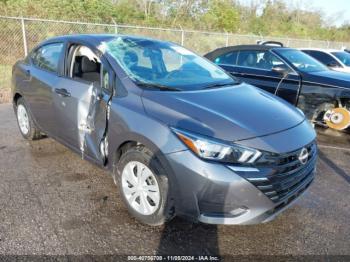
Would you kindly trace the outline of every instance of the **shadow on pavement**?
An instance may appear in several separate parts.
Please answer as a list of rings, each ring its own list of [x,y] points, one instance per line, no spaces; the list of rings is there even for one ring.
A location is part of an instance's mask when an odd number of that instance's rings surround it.
[[[206,255],[219,256],[218,238],[217,231],[217,226],[213,225],[209,225],[198,223],[197,224],[189,222],[180,218],[176,218],[165,225],[160,241],[157,252],[157,255]]]
[[[344,180],[350,184],[350,175],[348,174],[341,168],[335,163],[331,160],[321,151],[319,151],[319,157],[328,167],[332,169],[335,173],[343,178],[344,178]]]

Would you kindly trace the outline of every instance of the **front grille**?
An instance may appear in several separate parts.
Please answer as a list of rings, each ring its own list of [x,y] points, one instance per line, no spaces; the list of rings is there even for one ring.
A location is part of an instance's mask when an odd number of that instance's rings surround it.
[[[310,184],[314,177],[313,171],[314,169],[317,156],[317,144],[314,142],[305,147],[308,152],[307,162],[304,164],[298,159],[302,149],[297,150],[286,154],[279,155],[275,154],[265,155],[260,161],[260,166],[262,170],[268,170],[266,176],[260,177],[244,177],[255,186],[274,202],[277,203],[285,201],[294,195],[303,190]]]

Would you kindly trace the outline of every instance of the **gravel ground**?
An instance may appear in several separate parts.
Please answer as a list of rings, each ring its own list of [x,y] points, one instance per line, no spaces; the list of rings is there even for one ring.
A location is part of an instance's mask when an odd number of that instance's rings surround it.
[[[179,254],[246,255],[350,255],[350,147],[344,142],[349,142],[348,138],[337,137],[333,142],[324,135],[320,135],[320,156],[318,164],[318,173],[314,183],[298,203],[270,223],[251,226],[216,226],[200,224],[192,224],[178,218],[166,226],[154,228],[142,225],[129,216],[120,199],[117,189],[108,173],[83,160],[79,156],[53,140],[48,138],[33,142],[25,141],[19,133],[12,108],[10,104],[0,104],[1,129],[0,133],[0,255],[78,255],[85,254],[98,255],[113,254],[134,255]]]

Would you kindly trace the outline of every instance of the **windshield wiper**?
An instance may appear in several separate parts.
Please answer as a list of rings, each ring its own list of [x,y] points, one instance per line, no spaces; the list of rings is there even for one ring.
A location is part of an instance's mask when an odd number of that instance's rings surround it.
[[[152,83],[140,82],[136,82],[137,85],[141,87],[149,88],[154,89],[170,91],[180,91],[182,90],[174,87],[172,87],[166,86]]]
[[[204,89],[209,89],[221,87],[228,86],[238,85],[241,83],[237,81],[238,82],[224,83],[220,83],[209,85],[203,88]]]

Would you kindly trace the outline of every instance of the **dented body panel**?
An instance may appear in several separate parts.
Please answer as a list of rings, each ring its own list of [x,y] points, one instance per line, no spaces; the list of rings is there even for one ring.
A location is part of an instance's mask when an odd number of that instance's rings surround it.
[[[327,127],[325,119],[325,114],[331,110],[337,108],[343,108],[349,111],[350,109],[350,74],[334,72],[333,71],[325,72],[316,72],[312,74],[302,74],[302,87],[299,94],[297,106],[299,108],[303,111],[308,119],[321,126]],[[347,127],[344,131],[348,133],[350,131]],[[332,76],[332,78],[328,76],[328,74]]]
[[[299,97],[297,106],[304,112],[308,119],[314,119],[316,116],[318,108],[325,104],[330,104],[336,106],[338,105],[339,101],[344,105],[349,105],[350,97],[350,89],[341,87],[330,86],[324,85],[317,83],[304,81]]]
[[[269,52],[279,58],[290,70],[285,76],[274,71],[261,68],[259,63],[251,67],[239,66],[235,64],[218,64],[227,71],[242,81],[257,86],[282,98],[301,109],[309,120],[318,125],[325,127],[335,127],[339,130],[349,132],[350,123],[344,123],[345,119],[349,119],[350,109],[350,73],[332,71],[327,69],[323,70],[306,72],[301,70],[297,67],[284,55],[284,51],[294,49],[260,45],[243,45],[221,48],[213,51],[205,55],[209,60],[217,62],[217,59],[227,54],[238,54],[242,51],[265,52]],[[346,109],[337,111],[345,114],[338,113],[337,117],[332,117],[332,109],[342,108]],[[336,120],[335,122],[327,125],[327,121],[331,121],[338,118],[339,125]]]

